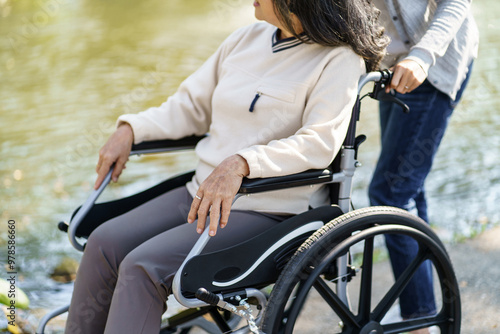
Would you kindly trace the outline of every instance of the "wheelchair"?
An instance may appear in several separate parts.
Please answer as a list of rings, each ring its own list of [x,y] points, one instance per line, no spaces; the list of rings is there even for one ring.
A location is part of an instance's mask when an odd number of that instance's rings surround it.
[[[406,112],[408,108],[400,101],[384,91],[391,78],[390,71],[370,72],[360,78],[357,100],[353,108],[349,129],[341,150],[331,165],[326,169],[309,171],[287,176],[262,179],[245,179],[236,198],[260,192],[317,184],[327,185],[330,191],[331,205],[317,207],[287,219],[264,233],[231,248],[211,253],[200,254],[210,237],[206,228],[174,277],[173,296],[185,309],[163,321],[160,333],[265,333],[269,334],[294,333],[358,333],[362,334],[399,333],[432,326],[442,333],[460,333],[461,311],[459,289],[450,259],[443,244],[429,226],[419,218],[403,210],[391,207],[373,207],[351,210],[351,191],[354,172],[358,165],[357,154],[360,144],[367,138],[363,135],[356,136],[356,125],[359,118],[362,98],[366,96],[379,100],[389,100],[401,105]],[[71,243],[77,250],[83,251],[84,246],[79,241],[88,236],[100,224],[190,180],[193,172],[172,178],[138,194],[111,202],[94,204],[111,179],[111,169],[103,183],[72,216],[71,223],[59,223],[59,228],[67,232]],[[432,265],[438,313],[408,320],[392,319],[387,316],[397,305],[398,298],[419,267],[428,260]],[[378,256],[386,234],[406,235],[418,243],[418,253],[397,280],[382,282],[383,288],[374,288],[378,269]],[[191,137],[175,141],[165,140],[134,145],[130,155],[190,149],[203,137]],[[64,306],[43,316],[36,333],[43,334],[49,320],[67,311],[70,306]],[[360,98],[362,88],[370,82],[374,83],[372,91]]]

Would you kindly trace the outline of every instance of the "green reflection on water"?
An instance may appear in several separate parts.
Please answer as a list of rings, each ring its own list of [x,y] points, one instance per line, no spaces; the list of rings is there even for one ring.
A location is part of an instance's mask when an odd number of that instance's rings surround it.
[[[136,112],[163,102],[167,96],[173,93],[180,82],[206,59],[229,33],[244,22],[252,22],[252,8],[248,5],[246,11],[242,11],[240,1],[91,1],[51,0],[36,2],[7,1],[3,3],[5,17],[0,21],[0,30],[7,35],[0,43],[0,73],[2,80],[1,146],[4,159],[1,163],[3,216],[21,216],[30,221],[45,219],[48,213],[59,207],[55,202],[60,200],[74,202],[71,198],[88,189],[97,151],[112,130],[117,116],[126,112]]]

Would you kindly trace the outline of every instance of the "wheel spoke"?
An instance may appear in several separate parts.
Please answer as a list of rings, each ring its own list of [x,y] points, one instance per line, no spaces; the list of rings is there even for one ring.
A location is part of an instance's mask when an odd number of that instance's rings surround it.
[[[367,238],[365,241],[363,256],[362,269],[362,273],[360,289],[358,312],[359,317],[362,319],[363,323],[368,321],[370,316],[371,306],[372,287],[373,269],[373,256],[374,238]]]
[[[391,288],[373,311],[373,320],[380,322],[402,292],[415,273],[423,262],[429,258],[429,249],[426,247],[425,249],[421,249],[419,252]]]
[[[317,278],[313,285],[318,292],[325,301],[340,318],[343,322],[345,326],[349,327],[354,327],[359,328],[359,326],[354,315],[340,298],[332,290],[321,277],[317,277]]]

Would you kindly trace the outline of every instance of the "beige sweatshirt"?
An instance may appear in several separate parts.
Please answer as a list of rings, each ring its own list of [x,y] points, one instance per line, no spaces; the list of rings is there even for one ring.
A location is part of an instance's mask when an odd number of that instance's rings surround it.
[[[341,147],[349,124],[350,113],[356,97],[358,79],[365,71],[364,61],[348,47],[334,48],[305,43],[293,38],[277,41],[275,27],[266,23],[258,23],[240,29],[230,35],[204,65],[181,84],[178,91],[159,107],[152,108],[135,115],[128,114],[120,116],[118,122],[128,122],[133,129],[135,142],[165,139],[178,139],[186,136],[210,134],[195,147],[199,160],[195,177],[186,187],[194,197],[199,186],[222,160],[237,153],[247,160],[250,170],[249,178],[273,177],[301,172],[310,169],[327,167]],[[245,196],[234,202],[233,208],[281,214],[299,213],[316,206],[328,203],[328,195],[325,186],[308,186]]]

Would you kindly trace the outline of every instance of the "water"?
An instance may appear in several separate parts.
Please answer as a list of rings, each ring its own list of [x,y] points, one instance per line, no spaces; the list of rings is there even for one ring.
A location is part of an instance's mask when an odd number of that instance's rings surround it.
[[[172,93],[183,79],[201,65],[231,31],[254,20],[251,2],[239,0],[171,0],[117,1],[42,0],[37,2],[0,0],[0,102],[0,149],[2,158],[0,162],[0,232],[3,236],[0,247],[5,248],[7,220],[16,220],[17,264],[20,273],[18,285],[28,293],[32,302],[32,312],[24,315],[34,322],[46,309],[68,302],[71,286],[54,282],[47,276],[63,256],[77,258],[81,255],[71,248],[64,235],[55,229],[57,221],[69,218],[71,211],[85,200],[93,183],[97,151],[112,131],[117,117],[122,113],[135,112],[160,104]],[[427,183],[431,221],[445,239],[452,240],[473,235],[482,229],[499,222],[500,176],[500,145],[499,84],[495,76],[499,74],[500,4],[496,2],[475,1],[474,8],[482,34],[480,58],[476,63],[468,91],[453,118]],[[126,195],[147,187],[162,179],[196,165],[193,153],[180,153],[169,157],[161,156],[133,158],[120,182],[120,187],[113,185],[103,197],[110,198]],[[370,138],[362,147],[360,157],[364,165],[357,173],[354,206],[367,206],[366,187],[378,153],[377,118],[373,104],[368,104],[363,113],[360,130]]]

